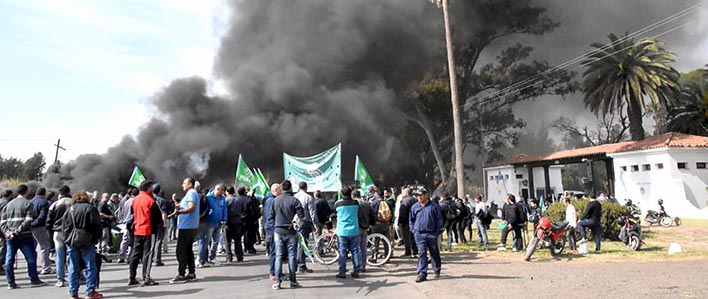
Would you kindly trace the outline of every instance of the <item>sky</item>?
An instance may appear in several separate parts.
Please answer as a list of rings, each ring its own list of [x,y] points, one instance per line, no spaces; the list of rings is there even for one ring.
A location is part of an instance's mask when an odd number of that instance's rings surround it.
[[[41,0],[23,1],[0,0],[0,39],[3,48],[0,54],[0,106],[3,112],[3,132],[0,136],[0,155],[27,159],[37,152],[42,152],[49,163],[54,160],[55,142],[60,138],[65,151],[60,151],[59,160],[68,161],[84,153],[102,153],[111,146],[117,144],[124,135],[136,133],[152,114],[147,100],[173,79],[197,75],[211,80],[213,59],[228,19],[227,6],[224,0],[192,0],[50,1]],[[214,81],[214,86],[218,89],[219,83]]]
[[[149,98],[175,78],[202,76],[211,82],[214,92],[225,92],[224,85],[213,77],[213,61],[229,18],[226,0],[158,0],[84,1],[72,0],[50,1],[44,0],[22,1],[0,0],[0,108],[3,113],[3,132],[0,136],[0,155],[26,159],[36,152],[43,152],[48,162],[53,160],[56,140],[61,138],[66,151],[60,151],[60,161],[68,161],[86,153],[103,153],[127,134],[135,134],[154,112],[149,104]],[[540,38],[530,37],[524,42],[562,45],[539,55],[555,65],[587,52],[591,41],[603,42],[607,32],[631,32],[695,4],[694,0],[650,0],[656,3],[651,9],[643,9],[646,0],[627,0],[619,4],[616,0],[572,1],[557,6],[559,0],[538,0],[549,8],[548,13],[563,23],[559,29]],[[662,37],[667,40],[667,48],[680,56],[675,68],[685,72],[708,63],[708,7],[697,12],[697,22]],[[585,110],[581,100],[562,100],[555,98],[523,103],[516,108],[522,118],[526,118],[531,129],[544,126],[546,119],[538,115],[559,115],[577,109],[573,116],[587,123],[594,121],[594,116]],[[647,35],[659,33],[672,27],[668,26]],[[634,17],[631,22],[626,19],[629,11]],[[579,13],[593,16],[578,18]]]

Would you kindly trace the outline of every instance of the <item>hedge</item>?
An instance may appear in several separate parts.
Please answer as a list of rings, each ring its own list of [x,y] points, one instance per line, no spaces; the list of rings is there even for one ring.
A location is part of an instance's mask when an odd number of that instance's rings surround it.
[[[621,227],[616,219],[623,215],[627,215],[628,211],[626,207],[616,203],[608,202],[601,202],[602,210],[602,216],[601,220],[603,232],[603,238],[618,241],[618,237]],[[566,208],[562,202],[555,202],[545,211],[545,216],[554,222],[565,220],[565,212]],[[579,200],[572,200],[571,203],[575,206],[578,219],[583,216],[588,200],[584,198]],[[591,239],[590,231],[588,233],[589,239]]]

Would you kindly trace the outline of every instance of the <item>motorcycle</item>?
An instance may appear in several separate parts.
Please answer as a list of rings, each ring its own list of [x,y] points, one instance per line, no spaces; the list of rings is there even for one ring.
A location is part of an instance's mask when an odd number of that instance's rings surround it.
[[[525,259],[525,261],[529,261],[532,256],[537,249],[549,248],[552,256],[559,256],[564,250],[566,242],[566,232],[568,229],[569,221],[562,221],[553,223],[546,217],[542,217],[537,223],[533,239],[528,243]]]
[[[663,205],[663,200],[659,199],[658,204],[659,202],[660,209],[657,213],[657,211],[648,210],[645,219],[649,224],[651,226],[655,224],[659,224],[664,227],[669,227],[673,224],[673,220],[666,212]]]
[[[632,251],[636,251],[641,249],[642,242],[640,221],[639,214],[629,214],[631,215],[619,217],[618,221],[622,227],[619,237],[622,242]]]

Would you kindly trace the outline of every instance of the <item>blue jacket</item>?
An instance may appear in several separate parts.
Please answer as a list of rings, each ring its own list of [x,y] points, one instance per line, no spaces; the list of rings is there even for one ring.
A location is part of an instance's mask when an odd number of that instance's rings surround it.
[[[214,226],[218,226],[222,222],[226,222],[228,219],[225,198],[224,196],[215,196],[213,191],[210,191],[207,195],[207,200],[210,211],[209,212],[208,221],[209,225]]]
[[[360,235],[359,224],[359,203],[355,200],[351,198],[344,198],[335,203],[337,218],[337,227],[336,231],[338,236],[343,237],[354,237]]]
[[[295,234],[296,232],[293,226],[293,220],[296,215],[301,218],[305,218],[304,209],[299,200],[293,196],[293,192],[285,192],[274,199],[270,210],[272,214],[268,215],[268,220],[274,221],[275,233],[280,234]]]
[[[430,200],[425,206],[421,205],[420,202],[414,204],[411,209],[409,219],[410,228],[413,233],[418,234],[432,234],[436,235],[442,233],[444,228],[443,223],[443,215],[442,208],[436,203]]]
[[[31,227],[45,227],[47,219],[49,206],[49,202],[42,196],[35,196],[30,202],[34,211],[35,215],[36,215],[32,222]]]
[[[275,228],[275,224],[274,219],[270,219],[270,217],[273,201],[276,197],[271,193],[269,192],[265,197],[263,201],[263,212],[265,221],[264,226],[264,230],[269,233],[273,233]]]

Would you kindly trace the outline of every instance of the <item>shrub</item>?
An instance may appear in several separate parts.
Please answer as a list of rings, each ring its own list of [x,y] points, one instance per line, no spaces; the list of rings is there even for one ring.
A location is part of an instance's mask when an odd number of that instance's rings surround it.
[[[617,218],[628,213],[628,211],[626,207],[616,203],[608,202],[601,202],[602,210],[602,216],[601,220],[604,238],[612,240],[619,240],[618,236],[621,228],[619,223],[617,222]],[[554,222],[565,220],[565,207],[562,202],[556,202],[549,207],[544,215]],[[585,210],[588,200],[584,199],[579,200],[572,200],[571,202],[576,209],[579,220]]]

